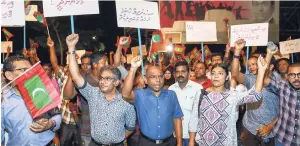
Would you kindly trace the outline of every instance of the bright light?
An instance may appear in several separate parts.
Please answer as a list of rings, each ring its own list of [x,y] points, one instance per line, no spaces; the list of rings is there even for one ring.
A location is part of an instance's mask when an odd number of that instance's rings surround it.
[[[96,40],[96,36],[93,36],[92,39],[95,40]]]
[[[169,46],[168,44],[166,48],[168,52],[169,50],[170,52],[173,51],[173,45],[169,44]]]

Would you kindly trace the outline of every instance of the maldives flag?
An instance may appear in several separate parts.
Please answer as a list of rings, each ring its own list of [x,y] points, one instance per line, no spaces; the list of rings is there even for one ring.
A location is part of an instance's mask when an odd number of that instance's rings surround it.
[[[30,0],[24,0],[24,5],[25,9],[29,6],[30,2]]]
[[[199,48],[195,47],[191,52],[190,54],[192,58],[196,58],[194,59],[199,60],[203,57],[201,55],[203,54],[197,49]]]
[[[122,48],[123,50],[124,48],[125,55],[127,51],[130,46],[131,42],[131,37],[122,36],[120,37],[117,36],[117,43],[115,44],[117,48],[118,47],[119,43]]]
[[[3,31],[7,41],[10,41],[8,40],[15,35],[12,34],[4,28],[2,28],[2,32]]]
[[[37,21],[43,24],[47,27],[48,25],[47,21],[46,20],[46,19],[43,14],[42,15],[39,11],[35,11],[37,12],[34,12],[33,16],[37,19]]]
[[[210,58],[211,54],[212,54],[208,46],[206,44],[204,47],[204,54],[205,58]]]
[[[176,54],[184,55],[185,51],[185,46],[179,45],[175,45],[174,52]]]
[[[151,42],[152,42],[151,46],[151,50],[150,54],[152,54],[154,52],[158,52],[159,46],[160,48],[163,43],[164,43],[161,31],[155,31],[152,33],[152,37]]]
[[[45,72],[40,64],[40,62],[38,62],[29,69],[26,71],[19,77],[15,81],[23,98],[24,98],[25,103],[32,117],[35,118],[39,116],[56,107],[61,104],[60,93],[58,93],[48,76],[46,72]]]

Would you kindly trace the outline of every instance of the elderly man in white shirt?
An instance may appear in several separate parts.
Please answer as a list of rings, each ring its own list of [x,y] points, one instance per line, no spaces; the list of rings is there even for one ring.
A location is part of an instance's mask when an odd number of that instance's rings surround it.
[[[195,98],[199,96],[200,96],[202,87],[201,85],[193,81],[189,80],[189,67],[187,62],[186,61],[182,61],[175,64],[175,74],[177,81],[177,82],[169,87],[169,90],[171,90],[175,91],[184,116],[182,120],[183,133],[182,142],[183,142],[182,146],[188,146],[190,142],[189,141],[189,137],[190,137],[188,129],[190,119],[194,102],[199,102],[194,100],[200,98]]]

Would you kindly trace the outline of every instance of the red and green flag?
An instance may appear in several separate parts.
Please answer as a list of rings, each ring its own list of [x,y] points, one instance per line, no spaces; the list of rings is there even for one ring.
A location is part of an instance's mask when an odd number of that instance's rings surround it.
[[[9,41],[11,37],[15,36],[14,35],[4,28],[2,28],[2,30],[5,36],[7,41]]]
[[[210,58],[211,54],[212,54],[208,46],[206,44],[204,47],[204,54],[205,58]]]
[[[152,37],[151,42],[152,42],[151,46],[151,50],[150,54],[152,54],[154,52],[158,52],[160,46],[161,47],[163,43],[164,45],[164,42],[161,31],[155,31],[152,33]]]
[[[174,52],[176,54],[184,55],[186,47],[181,45],[175,45]]]
[[[58,93],[47,74],[39,63],[37,63],[25,72],[19,77],[15,81],[23,98],[24,98],[25,103],[32,117],[35,118],[39,116],[56,107],[61,104],[60,93]]]
[[[190,63],[190,59],[189,56],[184,56],[183,59],[188,63]]]
[[[123,36],[119,37],[118,35],[117,38],[117,43],[115,44],[117,48],[120,43],[120,45],[124,51],[125,53],[125,55],[127,51],[130,46],[131,42],[131,37]]]
[[[194,59],[199,60],[202,58],[202,54],[198,49],[196,46],[191,52],[190,54],[192,58],[196,58]]]
[[[36,11],[36,13],[35,11],[33,15],[37,20],[37,21],[43,24],[44,24],[47,28],[48,24],[46,20],[46,19],[43,14],[38,11]]]
[[[24,0],[24,5],[25,9],[29,6],[30,2],[30,0]]]

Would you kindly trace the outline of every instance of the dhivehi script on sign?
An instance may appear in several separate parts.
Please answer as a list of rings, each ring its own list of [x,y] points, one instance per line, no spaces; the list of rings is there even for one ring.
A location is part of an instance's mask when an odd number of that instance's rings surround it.
[[[116,5],[117,19],[118,27],[128,27],[135,28],[154,29],[160,29],[160,25],[158,11],[158,5],[156,2],[138,1],[116,1]]]
[[[216,26],[216,22],[186,22],[186,41],[189,42],[208,42],[217,41],[217,35]]]
[[[269,24],[267,23],[255,23],[257,24],[252,24],[236,25],[232,25],[230,31],[231,29],[230,42],[230,46],[234,46],[235,42],[240,39],[244,39],[246,42],[246,46],[266,46],[268,41],[268,32]]]
[[[25,18],[24,5],[24,1],[20,0],[1,0],[1,26],[24,26],[25,24]]]
[[[74,15],[80,15],[95,14],[99,14],[99,9],[98,0],[43,0],[43,8],[45,17],[67,16]]]
[[[279,42],[280,48],[280,53],[282,54],[286,54],[300,52],[300,39],[294,39],[296,40],[292,40],[281,42]]]

